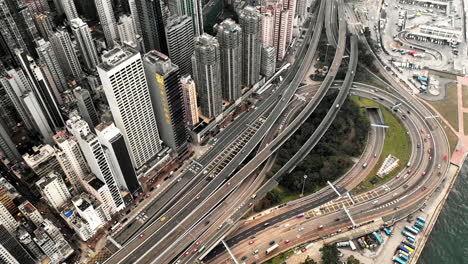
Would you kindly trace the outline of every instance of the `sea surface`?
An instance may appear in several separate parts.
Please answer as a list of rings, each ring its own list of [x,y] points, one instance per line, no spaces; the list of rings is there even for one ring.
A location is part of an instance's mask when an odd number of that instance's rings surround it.
[[[427,243],[417,264],[468,264],[468,161],[465,160],[460,173],[450,194],[449,195],[445,205],[441,212]]]

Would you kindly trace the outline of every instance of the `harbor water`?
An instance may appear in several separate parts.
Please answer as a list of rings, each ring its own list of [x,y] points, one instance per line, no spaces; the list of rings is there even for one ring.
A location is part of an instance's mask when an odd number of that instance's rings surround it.
[[[417,264],[464,264],[468,263],[468,161],[465,160],[460,173],[447,200],[445,205],[441,212],[427,243]]]

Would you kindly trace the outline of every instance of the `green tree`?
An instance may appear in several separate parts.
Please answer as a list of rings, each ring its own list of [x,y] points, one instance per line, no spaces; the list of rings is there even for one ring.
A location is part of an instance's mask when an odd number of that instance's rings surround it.
[[[347,260],[347,264],[360,264],[361,262],[352,255],[348,257]]]
[[[278,191],[277,189],[274,189],[267,193],[266,197],[271,203],[272,204],[277,204],[281,202],[281,196]]]
[[[326,245],[319,250],[322,252],[322,263],[325,264],[337,264],[339,263],[338,250],[334,245],[328,244],[330,245]]]
[[[300,264],[318,264],[318,263],[308,256],[307,256],[306,260]]]

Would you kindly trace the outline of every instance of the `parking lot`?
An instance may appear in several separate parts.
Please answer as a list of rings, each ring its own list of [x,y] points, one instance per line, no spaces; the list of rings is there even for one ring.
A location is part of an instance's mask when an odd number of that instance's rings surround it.
[[[463,0],[443,1],[421,0],[385,0],[381,6],[381,10],[379,14],[376,7],[381,1],[369,0],[353,2],[354,10],[363,26],[369,28],[372,42],[378,56],[389,65],[387,69],[400,78],[413,88],[414,92],[423,92],[433,96],[440,96],[439,85],[436,79],[426,74],[430,70],[440,70],[462,74],[466,74],[468,69],[466,63],[468,59],[467,52],[465,25],[465,14],[464,9],[468,8],[462,4]],[[423,76],[429,79],[429,83],[421,91],[421,83],[416,77]]]
[[[467,58],[465,35],[463,30],[464,14],[461,0],[455,0],[451,2],[433,2],[429,0],[386,0],[382,6],[381,17],[379,25],[382,49],[387,53],[387,58],[392,66],[391,70],[412,84],[422,92],[429,92],[435,95],[439,94],[437,83],[429,83],[421,89],[421,82],[414,81],[417,76],[425,76],[430,79],[432,77],[425,74],[425,70],[430,69],[465,72],[463,64]],[[373,28],[377,31],[377,25]]]

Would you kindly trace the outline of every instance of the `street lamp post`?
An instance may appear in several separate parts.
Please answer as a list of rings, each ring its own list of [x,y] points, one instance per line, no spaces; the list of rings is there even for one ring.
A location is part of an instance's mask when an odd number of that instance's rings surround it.
[[[305,184],[305,180],[307,179],[307,175],[302,176],[304,177],[303,186],[302,187],[302,191],[300,197],[303,197]]]
[[[330,45],[328,42],[326,45],[326,54],[324,60],[324,65],[327,61],[328,48]]]

